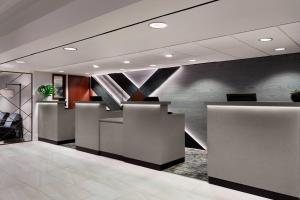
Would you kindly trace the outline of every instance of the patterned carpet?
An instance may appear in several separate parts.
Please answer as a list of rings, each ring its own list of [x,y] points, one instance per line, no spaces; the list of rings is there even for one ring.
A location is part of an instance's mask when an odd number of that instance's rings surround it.
[[[185,162],[177,165],[165,170],[167,172],[173,173],[179,175],[202,180],[204,181],[208,181],[207,168],[207,151],[189,148],[186,148],[185,151],[186,153]]]
[[[208,181],[207,168],[207,152],[203,150],[189,148],[185,148],[185,162],[172,167],[165,170],[164,171],[171,173],[188,177],[198,179],[205,181]],[[61,145],[66,147],[75,149],[75,143],[70,143],[68,144]]]
[[[76,147],[75,143],[70,143],[66,144],[62,144],[61,146],[68,147],[69,148],[76,149]]]

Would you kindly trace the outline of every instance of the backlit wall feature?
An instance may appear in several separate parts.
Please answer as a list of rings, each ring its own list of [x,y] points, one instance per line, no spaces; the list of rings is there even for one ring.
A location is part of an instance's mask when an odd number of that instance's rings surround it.
[[[159,96],[162,101],[173,101],[169,108],[174,112],[184,112],[186,115],[186,127],[195,138],[206,146],[207,142],[207,115],[206,102],[222,102],[226,101],[226,93],[257,93],[258,101],[286,101],[290,102],[290,90],[300,88],[300,54],[290,54],[288,55],[274,56],[222,62],[184,66],[157,90],[151,95]]]
[[[130,71],[123,73],[127,78],[131,81],[139,88],[154,74],[157,70],[158,69],[152,69],[148,70],[144,70]]]
[[[120,105],[117,100],[116,100],[111,96],[114,94],[110,94],[108,91],[108,89],[105,89],[102,85],[100,79],[96,76],[92,76],[91,79],[91,91],[93,95],[101,96],[103,100],[106,104],[109,109],[112,110],[120,110]]]
[[[110,77],[106,75],[101,75],[103,76],[96,77],[96,79],[109,93],[114,99],[120,105],[122,101],[127,100],[129,97],[129,95],[123,91],[121,87],[116,84],[115,83]]]

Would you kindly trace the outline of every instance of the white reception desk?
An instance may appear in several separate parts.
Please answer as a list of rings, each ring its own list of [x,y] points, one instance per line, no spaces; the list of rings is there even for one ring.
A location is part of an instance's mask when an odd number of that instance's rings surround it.
[[[184,161],[185,153],[185,134],[184,129],[185,123],[184,114],[168,114],[168,106],[171,102],[123,102],[123,118],[115,119],[100,119],[100,144],[101,155],[119,159],[129,163],[135,164],[154,169],[161,170]]]
[[[38,109],[38,139],[45,142],[56,144],[62,144],[67,143],[74,142],[75,138],[75,111],[72,109],[65,109],[65,102],[57,101],[37,101]]]
[[[260,102],[232,102],[228,103],[207,103],[208,115],[208,174],[210,183],[211,183],[274,199],[299,199],[300,193],[300,103]]]
[[[106,111],[106,104],[102,101],[79,101],[75,103],[75,137],[76,149],[79,150],[95,154],[99,154],[100,149],[99,120],[101,118],[107,118],[122,117],[122,111]]]

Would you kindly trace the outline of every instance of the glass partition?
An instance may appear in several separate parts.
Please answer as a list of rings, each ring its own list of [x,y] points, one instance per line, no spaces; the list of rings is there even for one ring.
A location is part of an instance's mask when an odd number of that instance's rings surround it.
[[[0,145],[28,141],[32,141],[32,74],[30,73],[9,72],[5,71],[0,71]]]

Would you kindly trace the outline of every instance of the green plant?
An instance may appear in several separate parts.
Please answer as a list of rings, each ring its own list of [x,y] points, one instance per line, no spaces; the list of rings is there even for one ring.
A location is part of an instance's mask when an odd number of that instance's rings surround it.
[[[49,84],[50,85],[42,85],[38,88],[38,92],[44,96],[44,97],[48,97],[53,95],[55,91],[55,89],[53,85]]]
[[[292,90],[291,93],[291,94],[300,95],[300,89],[294,89],[296,90]]]
[[[292,101],[296,102],[300,102],[300,90],[298,89],[294,89],[296,90],[291,91],[291,97]]]

